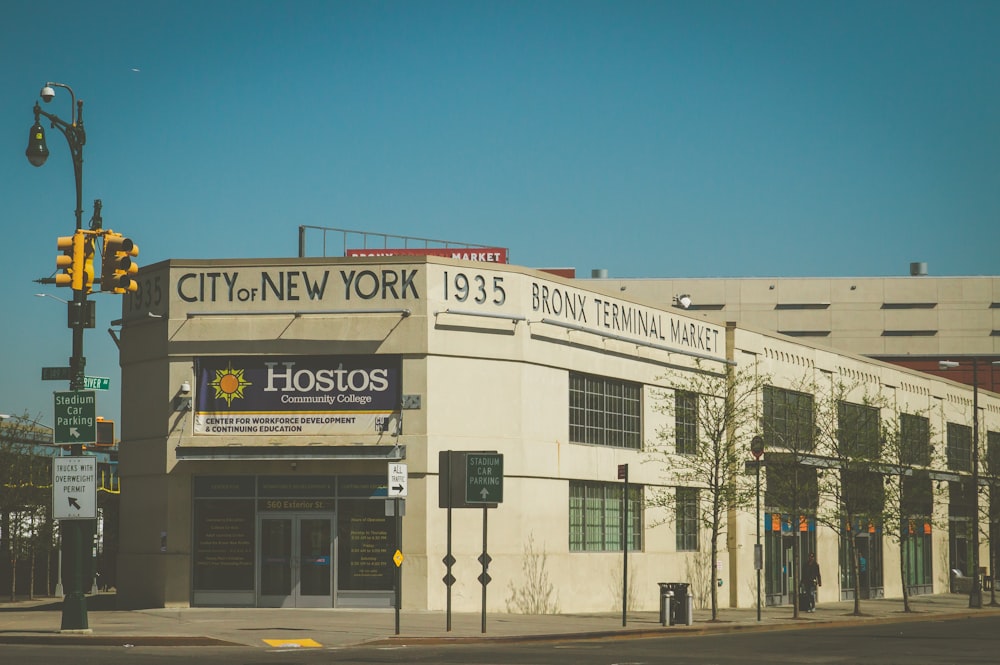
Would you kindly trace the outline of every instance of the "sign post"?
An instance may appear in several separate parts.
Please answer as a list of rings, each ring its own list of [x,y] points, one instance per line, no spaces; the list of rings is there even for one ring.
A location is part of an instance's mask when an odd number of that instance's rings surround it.
[[[465,500],[467,504],[483,504],[483,549],[479,561],[482,567],[482,571],[478,579],[482,587],[482,601],[481,632],[486,633],[486,618],[487,586],[491,580],[488,569],[491,558],[487,551],[487,542],[488,504],[497,504],[503,502],[503,455],[496,453],[483,453],[471,452],[466,454],[466,469]]]
[[[493,451],[439,451],[439,507],[447,509],[447,553],[443,560],[447,571],[443,580],[447,588],[447,602],[446,606],[447,630],[451,631],[451,587],[456,581],[451,571],[456,560],[452,554],[452,508],[483,508],[483,551],[478,559],[483,569],[477,580],[482,584],[482,632],[486,633],[486,588],[491,580],[488,570],[491,558],[487,551],[487,535],[488,509],[495,508],[503,501],[503,455]]]
[[[629,485],[628,464],[620,464],[618,467],[618,479],[624,481],[624,485],[622,507],[622,525],[621,529],[622,537],[623,560],[622,613],[622,623],[623,627],[627,625],[627,601],[628,579],[628,553],[629,539],[628,535],[629,519],[628,513],[629,499]]]
[[[397,548],[393,560],[396,566],[394,579],[395,587],[394,601],[395,609],[395,634],[400,635],[401,585],[401,566],[404,558],[401,549],[401,538],[402,534],[401,521],[400,498],[407,496],[408,473],[406,464],[394,463],[389,463],[387,475],[387,496],[392,498],[394,503],[393,511],[395,516],[395,531]]]

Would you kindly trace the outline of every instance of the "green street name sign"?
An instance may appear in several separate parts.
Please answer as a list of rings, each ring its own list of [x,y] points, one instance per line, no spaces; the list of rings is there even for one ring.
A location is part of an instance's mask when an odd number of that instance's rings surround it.
[[[87,390],[109,390],[110,384],[110,379],[106,377],[98,377],[84,376],[84,388]]]
[[[503,455],[496,453],[471,453],[466,454],[466,478],[465,497],[466,503],[489,504],[501,503],[503,499]]]
[[[94,443],[96,439],[96,399],[94,391],[68,391],[54,393],[54,444],[81,444]]]

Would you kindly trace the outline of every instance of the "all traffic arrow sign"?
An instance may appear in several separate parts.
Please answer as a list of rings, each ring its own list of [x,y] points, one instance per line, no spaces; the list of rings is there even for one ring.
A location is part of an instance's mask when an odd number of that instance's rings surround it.
[[[388,465],[387,492],[387,496],[392,497],[407,497],[407,483],[408,477],[406,464],[391,463]]]

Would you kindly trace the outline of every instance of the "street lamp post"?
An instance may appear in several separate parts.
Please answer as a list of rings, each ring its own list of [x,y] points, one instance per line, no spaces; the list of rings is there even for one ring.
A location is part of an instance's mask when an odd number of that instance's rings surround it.
[[[43,116],[51,123],[51,127],[60,131],[68,142],[74,168],[76,200],[75,227],[78,232],[82,229],[82,190],[83,148],[86,142],[86,135],[83,124],[83,100],[77,100],[70,86],[61,83],[49,82],[40,90],[40,97],[48,104],[55,96],[54,86],[66,89],[71,97],[71,122],[66,122],[55,115],[43,111],[36,100],[33,111],[36,120],[30,130],[26,157],[33,166],[41,167],[49,156],[44,129],[38,120]],[[62,580],[69,588],[63,602],[61,630],[66,631],[89,631],[86,602],[83,590],[84,557],[89,555],[89,547],[85,549],[84,536],[92,531],[79,520],[61,520],[62,541],[66,557],[72,564],[69,579]],[[87,326],[87,289],[75,289],[73,300],[67,304],[70,312],[69,321],[72,332],[72,354],[70,358],[70,391],[84,390],[86,360],[83,354],[84,331]],[[71,445],[71,456],[83,456],[82,444]]]
[[[756,570],[756,588],[757,622],[761,621],[761,572],[763,565],[763,554],[761,546],[761,531],[760,484],[761,458],[764,452],[764,440],[762,436],[758,435],[751,440],[751,453],[755,460],[756,484],[756,540],[754,554],[754,566]]]
[[[973,389],[973,421],[972,470],[973,504],[972,555],[972,586],[970,591],[969,608],[982,608],[982,592],[979,562],[979,429],[978,402],[978,372],[979,358],[972,358],[971,362],[973,377],[972,381]],[[939,361],[939,369],[949,369],[958,367],[961,363],[953,361]]]

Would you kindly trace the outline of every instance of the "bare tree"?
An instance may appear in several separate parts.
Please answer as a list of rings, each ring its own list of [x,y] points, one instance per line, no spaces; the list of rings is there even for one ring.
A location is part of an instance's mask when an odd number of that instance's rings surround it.
[[[674,487],[696,488],[699,493],[696,514],[699,526],[710,534],[709,580],[712,620],[718,618],[718,591],[714,566],[718,558],[720,538],[725,534],[730,512],[752,506],[752,489],[744,471],[751,438],[756,433],[760,417],[759,394],[767,379],[758,374],[756,366],[727,367],[722,372],[710,370],[699,360],[691,373],[671,391],[661,393],[656,408],[674,421],[657,432],[657,440],[650,450],[652,460],[662,464],[664,481],[671,488],[649,493],[649,505],[678,509]]]
[[[798,528],[807,515],[815,514],[818,500],[817,467],[815,463],[816,431],[815,386],[807,380],[801,380],[788,389],[769,385],[764,388],[762,426],[765,450],[766,474],[766,504],[769,509],[790,517],[796,537],[792,540],[792,553],[790,578],[796,586],[800,576],[801,547]],[[800,609],[797,589],[793,588],[789,590],[792,601],[793,617],[798,618]]]
[[[932,427],[926,412],[905,413],[896,408],[889,410],[890,418],[881,420],[882,467],[885,477],[884,502],[882,516],[883,532],[899,546],[899,566],[904,612],[911,612],[908,572],[917,562],[911,559],[914,538],[923,536],[924,528],[934,523],[933,497],[933,481],[929,473],[936,457],[932,445]]]
[[[15,601],[17,594],[17,563],[28,556],[34,556],[37,527],[37,518],[49,501],[49,487],[51,483],[48,458],[37,451],[36,446],[46,440],[38,434],[37,420],[26,414],[5,418],[0,429],[0,529],[2,533],[2,547],[10,568],[9,595],[11,601]],[[33,595],[33,588],[28,588],[28,596]]]
[[[860,551],[861,539],[869,537],[869,529],[880,530],[885,500],[884,484],[881,465],[880,410],[883,400],[878,392],[872,392],[855,382],[831,379],[828,389],[822,392],[817,405],[817,453],[824,467],[819,479],[818,487],[821,498],[816,520],[838,535],[839,543],[848,545],[847,561],[842,563],[850,567],[853,579],[854,615],[861,615],[861,573],[868,563],[862,560]],[[850,401],[856,394],[858,401]]]

